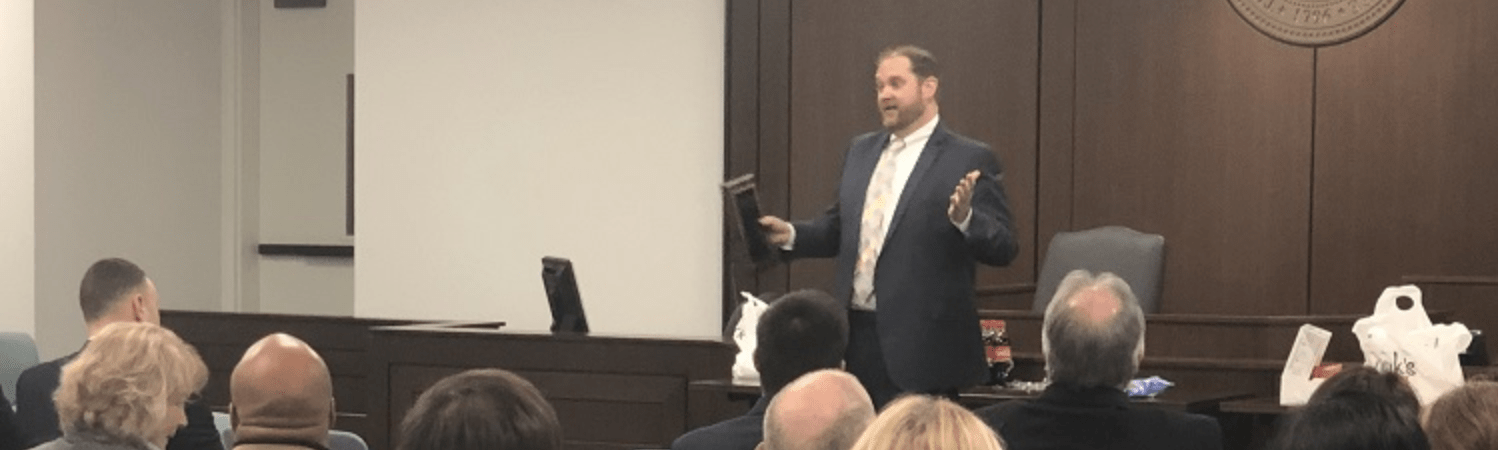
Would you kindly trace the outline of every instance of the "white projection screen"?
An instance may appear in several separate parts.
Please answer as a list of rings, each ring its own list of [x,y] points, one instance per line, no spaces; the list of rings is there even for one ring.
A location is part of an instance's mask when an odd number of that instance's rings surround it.
[[[418,2],[359,1],[356,12],[355,314],[361,317],[506,321],[514,330],[546,330],[551,323],[541,280],[541,257],[552,255],[571,259],[593,333],[685,337],[717,335],[720,325],[722,210],[719,188],[723,170],[724,2],[695,0],[574,0],[490,1],[435,0]]]

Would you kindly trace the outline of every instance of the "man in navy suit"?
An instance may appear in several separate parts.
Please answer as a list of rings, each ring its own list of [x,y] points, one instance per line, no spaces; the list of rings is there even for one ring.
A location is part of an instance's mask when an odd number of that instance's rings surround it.
[[[1012,220],[1003,189],[1001,163],[987,145],[951,132],[941,123],[937,101],[938,80],[936,59],[927,51],[913,46],[896,46],[879,53],[875,78],[878,110],[884,129],[855,137],[845,157],[836,201],[818,218],[793,224],[771,215],[759,219],[769,243],[787,250],[790,257],[837,257],[833,296],[848,303],[850,327],[847,367],[869,391],[876,405],[882,406],[901,392],[918,392],[954,396],[959,389],[981,382],[986,373],[978,320],[973,298],[976,263],[1006,266],[1018,253]]]
[[[136,264],[120,258],[109,258],[95,262],[87,271],[80,285],[80,303],[89,336],[97,335],[107,325],[118,322],[145,322],[160,325],[159,294],[154,284]],[[59,438],[62,433],[52,393],[59,387],[62,367],[79,355],[75,352],[61,358],[36,365],[24,371],[18,378],[15,421],[26,447],[31,447]],[[184,407],[188,423],[171,436],[164,450],[224,450],[210,408],[199,399],[191,399]]]

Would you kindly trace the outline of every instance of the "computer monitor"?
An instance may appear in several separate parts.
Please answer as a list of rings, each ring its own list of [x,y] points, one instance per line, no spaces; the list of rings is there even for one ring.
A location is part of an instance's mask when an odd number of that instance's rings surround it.
[[[564,333],[588,333],[589,329],[582,305],[572,265],[569,259],[549,256],[543,258],[543,268],[542,275],[553,321],[550,331]]]

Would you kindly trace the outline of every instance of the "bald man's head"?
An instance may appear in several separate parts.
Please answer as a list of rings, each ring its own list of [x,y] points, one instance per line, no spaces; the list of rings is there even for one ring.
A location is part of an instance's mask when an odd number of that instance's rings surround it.
[[[856,378],[842,370],[828,369],[808,373],[789,384],[773,397],[765,416],[763,450],[845,450],[851,447],[875,416],[874,407],[866,391]]]
[[[326,445],[328,432],[332,425],[334,408],[331,378],[325,363],[318,353],[303,341],[287,334],[277,333],[264,337],[249,348],[233,371],[231,378],[231,413],[234,424],[236,443],[314,442]]]
[[[1084,270],[1070,272],[1063,280],[1045,313],[1042,337],[1042,345],[1046,360],[1046,368],[1052,382],[1087,387],[1124,387],[1135,374],[1144,349],[1145,320],[1137,299],[1125,281],[1110,273],[1094,275]]]

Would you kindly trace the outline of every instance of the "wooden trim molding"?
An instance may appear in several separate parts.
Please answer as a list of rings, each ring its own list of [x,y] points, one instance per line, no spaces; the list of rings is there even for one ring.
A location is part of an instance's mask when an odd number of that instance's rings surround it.
[[[349,258],[354,257],[354,247],[350,245],[290,244],[258,244],[258,253],[263,256],[293,256]]]

